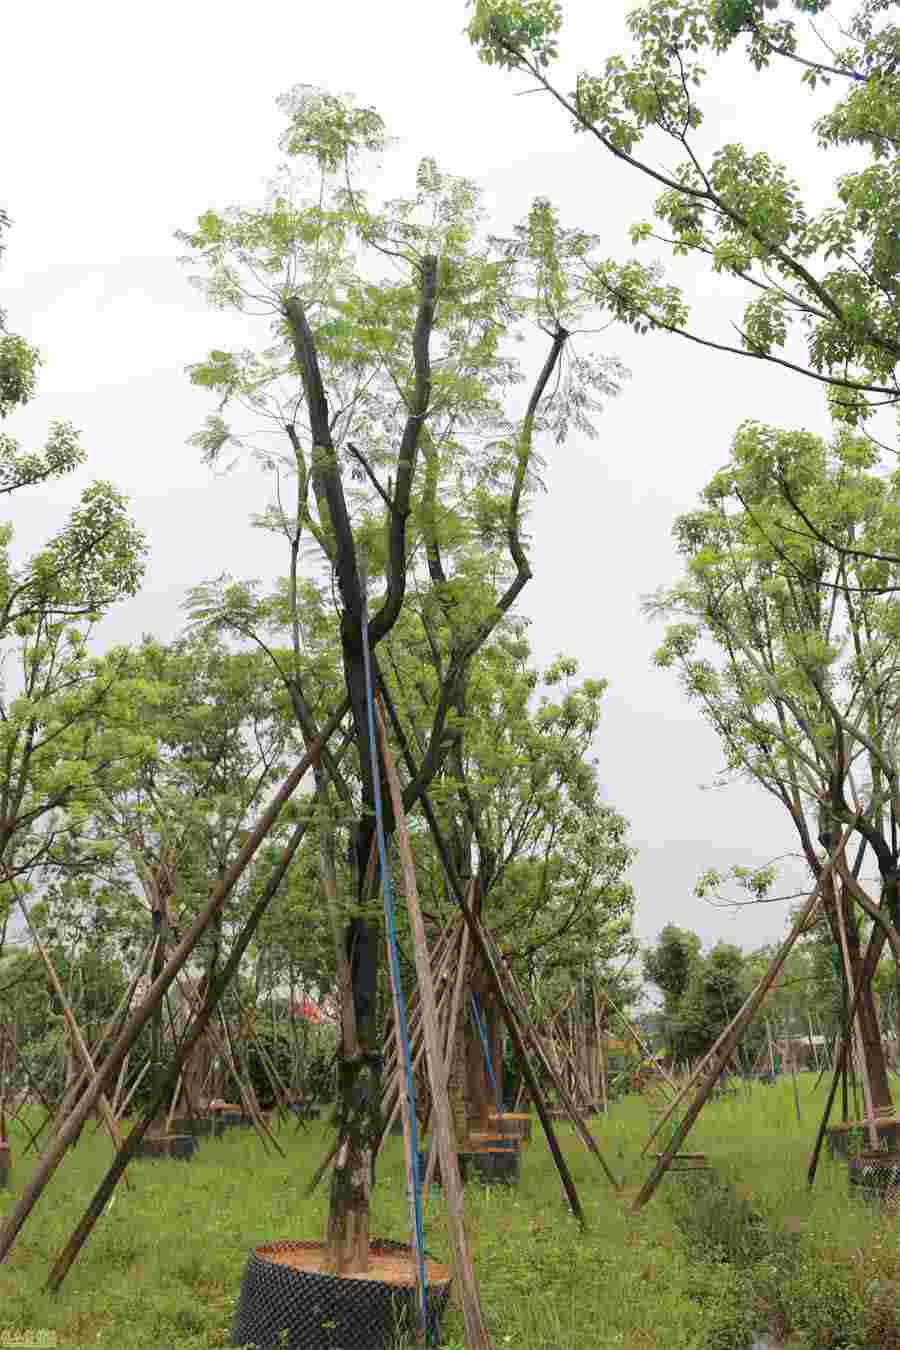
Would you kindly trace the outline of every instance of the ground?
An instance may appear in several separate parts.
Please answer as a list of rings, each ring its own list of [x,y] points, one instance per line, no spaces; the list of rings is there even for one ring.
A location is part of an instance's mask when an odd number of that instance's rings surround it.
[[[513,1191],[466,1188],[466,1213],[485,1314],[497,1350],[643,1350],[648,1347],[742,1350],[767,1325],[794,1344],[825,1349],[900,1348],[900,1222],[878,1214],[848,1194],[846,1167],[823,1157],[814,1189],[806,1186],[806,1166],[826,1091],[811,1074],[798,1078],[802,1121],[797,1124],[790,1079],[709,1105],[688,1140],[687,1150],[707,1152],[721,1185],[692,1195],[671,1175],[638,1217],[627,1217],[625,1200],[635,1195],[650,1166],[640,1155],[650,1115],[645,1101],[628,1096],[590,1126],[625,1191],[617,1195],[568,1125],[559,1130],[590,1227],[585,1236],[569,1215],[537,1120],[534,1140],[523,1154],[521,1183]],[[49,1264],[73,1227],[109,1160],[109,1142],[90,1125],[55,1177],[0,1270],[0,1347],[12,1332],[29,1328],[36,1346],[114,1346],[130,1350],[199,1350],[226,1345],[246,1257],[252,1245],[279,1238],[321,1238],[327,1187],[306,1199],[305,1185],[325,1151],[330,1127],[323,1121],[298,1131],[292,1121],[276,1131],[288,1158],[266,1153],[252,1131],[233,1130],[222,1140],[202,1140],[193,1162],[145,1162],[132,1166],[132,1190],[120,1187],[56,1298],[41,1292]],[[408,1228],[400,1139],[386,1144],[373,1203],[373,1235],[407,1240]],[[433,1191],[425,1210],[426,1247],[438,1259],[447,1255],[441,1194]],[[462,1316],[452,1307],[443,1327],[445,1348],[462,1350]],[[16,1140],[14,1185],[23,1185],[31,1166]],[[0,1191],[0,1214],[10,1209],[12,1195]]]

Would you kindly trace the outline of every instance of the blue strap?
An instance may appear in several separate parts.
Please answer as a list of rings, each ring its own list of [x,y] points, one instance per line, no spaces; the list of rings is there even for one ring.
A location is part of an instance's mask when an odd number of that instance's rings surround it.
[[[488,1044],[486,1032],[480,1013],[477,997],[473,991],[470,997],[473,1016],[481,1041],[485,1065],[494,1093],[497,1105],[498,1114],[503,1114],[504,1109],[501,1090],[498,1086],[495,1076]]]
[[[366,594],[363,585],[361,625],[367,700],[368,725],[377,839],[390,963],[393,982],[396,993],[403,1073],[403,1082],[409,1113],[412,1156],[410,1162],[412,1189],[412,1211],[415,1251],[417,1261],[420,1327],[422,1338],[427,1338],[427,1282],[422,1225],[415,1091],[404,997],[400,973],[391,878],[387,867],[381,791],[380,759],[376,741]]]

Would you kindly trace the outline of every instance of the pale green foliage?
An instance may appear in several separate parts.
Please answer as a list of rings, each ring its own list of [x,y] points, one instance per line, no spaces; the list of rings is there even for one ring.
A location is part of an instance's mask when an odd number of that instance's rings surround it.
[[[98,480],[85,489],[62,529],[24,565],[15,565],[11,557],[12,523],[0,524],[0,651],[7,657],[16,648],[18,696],[8,700],[5,680],[0,683],[0,863],[27,875],[53,842],[53,811],[67,805],[72,822],[83,816],[91,796],[96,765],[117,756],[148,753],[145,739],[119,739],[115,752],[91,723],[102,705],[114,710],[118,698],[127,696],[127,686],[113,687],[86,657],[85,634],[77,625],[78,619],[92,625],[113,602],[136,593],[144,573],[145,540],[126,513],[125,500],[112,484]],[[78,468],[86,459],[75,429],[66,421],[52,421],[43,450],[24,453],[12,437],[0,433],[0,495],[55,479]],[[33,396],[39,357],[22,339],[0,332],[0,418]],[[0,893],[0,911],[10,898]],[[0,230],[9,222],[0,214]]]
[[[17,442],[6,434],[0,433],[0,494],[9,493],[71,472],[85,461],[85,452],[78,439],[78,432],[67,422],[55,421],[50,424],[47,442],[43,452],[22,453]]]
[[[431,795],[452,845],[457,867],[464,875],[478,871],[484,894],[484,915],[510,961],[526,976],[539,975],[545,993],[571,977],[629,952],[634,895],[624,876],[634,855],[626,840],[627,822],[602,800],[593,748],[606,681],[586,679],[577,683],[577,662],[559,657],[542,674],[533,664],[521,627],[512,625],[487,645],[472,662],[464,698],[446,723],[453,745],[443,773],[432,784]],[[433,652],[399,645],[392,635],[385,668],[411,738],[428,716],[428,705],[440,686]],[[422,872],[430,876],[440,905],[440,876],[423,840]]]
[[[879,0],[864,0],[843,33],[848,45],[827,55],[819,45],[805,55],[806,19],[827,6],[814,0],[792,4],[786,18],[775,0],[650,0],[627,15],[633,51],[608,57],[600,73],[579,72],[575,90],[566,96],[551,85],[543,69],[562,21],[560,6],[511,0],[475,0],[475,15],[467,31],[480,59],[531,75],[569,110],[575,132],[591,134],[609,152],[665,187],[654,204],[657,226],[645,221],[631,228],[632,242],[663,241],[674,255],[708,258],[713,268],[748,283],[749,292],[738,324],[740,347],[732,347],[729,333],[699,335],[700,342],[786,364],[833,387],[832,411],[851,425],[870,415],[872,407],[899,399],[895,372],[900,353],[900,323],[896,298],[900,269],[898,178],[895,165],[900,123],[900,28],[881,20],[885,7]],[[838,177],[834,202],[815,214],[806,204],[794,175],[769,155],[732,142],[707,153],[696,136],[705,122],[702,96],[710,78],[705,62],[746,40],[748,57],[764,79],[769,66],[787,59],[810,88],[841,78],[841,94],[831,110],[812,124],[819,150],[849,145],[871,160]],[[643,332],[659,328],[692,336],[689,307],[679,287],[665,284],[660,264],[633,261],[596,263],[591,270],[596,297],[616,318]],[[673,157],[661,165],[657,149],[668,142]],[[653,149],[644,147],[648,134],[654,134]]]
[[[40,354],[18,335],[0,332],[0,418],[4,418],[17,406],[26,404],[35,392],[37,370],[41,362]]]
[[[281,101],[291,120],[281,148],[316,171],[315,190],[307,200],[300,179],[285,168],[265,211],[205,212],[194,231],[180,235],[203,270],[203,285],[212,302],[268,316],[275,339],[269,347],[232,352],[216,349],[190,369],[191,380],[216,394],[219,410],[193,439],[210,465],[246,451],[276,474],[276,500],[252,522],[283,535],[291,547],[289,580],[267,600],[224,579],[188,601],[196,620],[257,637],[281,623],[295,650],[280,672],[303,680],[301,665],[319,659],[310,645],[309,591],[301,604],[303,573],[325,586],[315,600],[330,599],[336,535],[324,482],[336,470],[346,499],[356,550],[365,548],[373,593],[390,566],[391,492],[411,465],[409,509],[405,516],[404,604],[415,614],[419,642],[440,653],[427,772],[439,764],[446,720],[464,684],[466,664],[512,603],[514,578],[527,579],[514,555],[527,507],[540,482],[539,438],[549,434],[559,444],[571,429],[594,435],[593,418],[626,376],[619,361],[567,351],[573,330],[591,310],[584,286],[584,262],[596,245],[590,237],[564,229],[551,203],[539,197],[509,240],[485,235],[479,189],[471,180],[444,173],[430,157],[419,162],[413,193],[373,207],[349,173],[358,152],[376,153],[386,142],[376,113],[303,87]],[[516,421],[507,414],[506,399],[525,376],[504,345],[529,320],[553,335],[563,326],[567,340],[550,385],[528,417]],[[309,325],[326,396],[334,451],[314,445],[288,309],[299,302]],[[430,256],[437,262],[434,316],[429,332],[429,404],[410,456],[408,420],[419,383],[414,357],[423,267]],[[337,621],[329,618],[329,641],[336,641]]]
[[[220,875],[233,859],[243,832],[261,811],[297,753],[290,710],[276,683],[273,689],[269,661],[260,652],[230,652],[210,633],[198,633],[166,645],[146,636],[138,647],[117,649],[94,666],[96,680],[108,685],[108,697],[95,705],[86,743],[90,768],[78,794],[70,793],[57,825],[68,828],[50,854],[61,868],[61,880],[47,893],[48,918],[59,925],[75,912],[86,925],[101,912],[109,934],[124,944],[146,941],[147,918],[144,906],[136,901],[142,868],[170,849],[175,869],[175,891],[170,912],[177,927],[188,923],[207,896],[210,879]],[[227,938],[257,893],[287,826],[298,818],[296,809],[286,813],[238,887],[222,929]]]
[[[816,862],[820,808],[843,820],[857,794],[866,811],[864,834],[876,851],[896,805],[898,760],[896,635],[900,630],[900,603],[896,596],[900,557],[900,476],[883,474],[873,442],[843,429],[828,443],[808,432],[786,432],[754,422],[742,424],[734,440],[730,463],[709,482],[697,510],[677,519],[674,532],[687,569],[684,580],[646,604],[647,611],[674,619],[656,656],[657,665],[676,668],[689,697],[699,705],[723,741],[729,770],[755,779],[784,804],[796,826],[808,862]],[[764,898],[775,877],[768,869],[736,869],[731,879],[757,899]],[[710,872],[698,881],[698,895],[717,889],[723,878]],[[852,551],[840,555],[826,540]]]
[[[562,24],[562,6],[555,0],[467,0],[475,11],[466,31],[483,62],[509,68],[516,64],[516,52],[527,51],[539,65],[546,66],[557,57],[556,36]]]

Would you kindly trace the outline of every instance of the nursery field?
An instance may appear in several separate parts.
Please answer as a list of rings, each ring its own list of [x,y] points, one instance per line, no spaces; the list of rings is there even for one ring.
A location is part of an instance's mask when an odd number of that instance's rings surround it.
[[[466,1187],[466,1214],[486,1318],[497,1350],[588,1350],[592,1347],[676,1347],[739,1350],[764,1330],[790,1345],[826,1350],[900,1347],[900,1262],[897,1221],[848,1196],[847,1168],[823,1155],[814,1189],[806,1188],[806,1165],[826,1092],[813,1075],[799,1075],[802,1124],[797,1123],[790,1079],[708,1104],[689,1140],[689,1149],[708,1153],[716,1178],[666,1176],[652,1201],[634,1218],[623,1212],[649,1169],[639,1155],[648,1127],[648,1105],[636,1096],[620,1101],[590,1125],[624,1191],[617,1197],[568,1125],[559,1131],[590,1225],[586,1235],[569,1215],[540,1128],[523,1154],[521,1183],[515,1189]],[[308,1200],[303,1191],[330,1137],[327,1122],[297,1130],[293,1122],[276,1131],[288,1158],[267,1155],[251,1131],[232,1130],[221,1140],[201,1140],[193,1162],[141,1162],[130,1168],[131,1189],[119,1189],[56,1298],[41,1292],[49,1263],[74,1226],[109,1160],[109,1144],[90,1124],[51,1184],[0,1271],[0,1343],[67,1346],[116,1345],[132,1350],[196,1350],[227,1345],[243,1267],[252,1245],[280,1238],[320,1239],[325,1225],[326,1185]],[[382,1153],[373,1201],[372,1235],[408,1240],[401,1143],[391,1137]],[[433,1190],[425,1209],[426,1247],[440,1259],[448,1255],[440,1193]],[[442,1338],[448,1350],[462,1348],[462,1318],[451,1303]],[[14,1132],[14,1188],[26,1182],[31,1167]],[[13,1191],[0,1192],[0,1215],[9,1210]]]

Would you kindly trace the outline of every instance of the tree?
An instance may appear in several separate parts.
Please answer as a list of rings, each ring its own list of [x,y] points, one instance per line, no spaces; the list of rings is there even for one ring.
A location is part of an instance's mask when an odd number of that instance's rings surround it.
[[[663,995],[669,1054],[676,1055],[674,1028],[682,1001],[694,968],[700,956],[702,942],[697,934],[668,923],[658,935],[655,947],[648,947],[641,953],[644,977],[659,988]]]
[[[126,958],[144,950],[153,932],[161,937],[153,969],[162,968],[168,946],[193,920],[206,899],[210,882],[222,876],[249,821],[257,816],[286,772],[283,757],[299,748],[299,738],[284,692],[272,684],[269,662],[261,652],[230,652],[213,634],[197,632],[167,645],[146,636],[136,649],[115,649],[105,659],[128,688],[127,710],[103,706],[94,713],[94,735],[126,739],[130,727],[140,726],[148,752],[109,769],[99,763],[92,774],[89,816],[73,820],[66,846],[56,848],[34,920],[66,934],[69,948],[83,941],[83,925],[102,945],[115,944]],[[302,802],[291,803],[239,886],[226,916],[219,916],[208,939],[196,950],[193,975],[202,994],[226,957],[230,934],[241,925],[257,895],[288,824],[304,813]],[[151,1027],[152,1087],[164,1072],[163,1008],[158,1006]],[[185,1091],[196,1102],[206,1065],[198,1052],[185,1073]],[[175,1002],[181,1020],[191,1004],[183,988]],[[251,954],[258,971],[264,957],[258,949]]]
[[[677,1059],[695,1059],[705,1054],[741,1008],[749,991],[745,987],[743,954],[736,945],[719,942],[704,956],[694,958],[686,986],[678,1003],[671,1027],[673,1053]]]
[[[794,527],[794,508],[817,515],[838,538],[882,547],[897,534],[898,482],[877,473],[877,455],[868,440],[843,428],[829,444],[808,432],[786,432],[746,422],[735,436],[730,462],[702,492],[700,508],[677,519],[674,530],[686,567],[685,580],[657,595],[645,608],[673,620],[655,659],[659,666],[677,668],[688,696],[697,702],[725,745],[729,770],[758,782],[782,804],[793,822],[807,866],[816,878],[823,868],[819,846],[830,852],[841,828],[850,824],[861,843],[852,866],[839,859],[836,878],[822,888],[833,945],[846,954],[854,984],[871,979],[884,941],[900,959],[898,876],[895,630],[900,612],[893,590],[895,564],[835,552]],[[861,1000],[861,1021],[876,1106],[891,1103],[876,1016],[868,989]],[[738,879],[752,896],[764,898],[774,881],[775,869],[736,869]],[[881,883],[877,905],[858,879],[866,848],[876,857]],[[864,968],[862,963],[858,909],[878,924],[879,934]],[[716,889],[722,878],[710,872],[698,881],[698,895]]]
[[[76,800],[89,784],[91,766],[107,757],[110,747],[91,739],[90,719],[97,707],[114,695],[112,682],[99,676],[97,665],[88,658],[86,645],[91,626],[116,601],[136,593],[143,575],[146,547],[143,536],[126,514],[124,497],[109,482],[97,481],[86,488],[62,530],[23,566],[15,566],[9,553],[14,531],[10,523],[0,525],[0,648],[18,658],[17,692],[10,698],[3,683],[0,693],[0,949],[12,900],[10,879],[30,871],[51,845],[53,834],[41,831],[56,808]],[[71,473],[86,458],[75,431],[68,423],[55,422],[42,452],[25,453],[11,436],[0,432],[0,495]],[[23,339],[5,330],[5,315],[0,314],[0,419],[32,399],[40,357]],[[8,218],[0,215],[0,244]]]
[[[278,596],[260,601],[253,587],[220,583],[192,596],[194,617],[261,640],[267,625],[286,626],[292,637],[288,662],[276,662],[305,737],[312,738],[316,725],[306,681],[299,567],[302,543],[316,548],[315,576],[333,596],[360,794],[325,753],[318,789],[323,820],[334,803],[350,816],[356,912],[334,952],[339,976],[353,985],[344,1002],[338,1142],[329,1225],[329,1255],[334,1270],[367,1263],[369,1153],[380,1128],[379,1040],[375,994],[381,943],[368,906],[367,870],[374,843],[374,789],[368,737],[363,617],[371,582],[384,578],[368,631],[372,651],[395,629],[411,591],[419,593],[433,631],[440,627],[447,657],[421,759],[404,790],[404,808],[410,811],[439,770],[448,752],[447,726],[473,658],[515,603],[531,574],[521,525],[538,466],[535,437],[548,429],[561,439],[571,424],[585,430],[597,395],[615,392],[618,365],[563,356],[584,305],[579,287],[569,281],[568,261],[577,245],[546,201],[537,200],[515,239],[503,247],[477,237],[480,222],[475,185],[443,174],[430,159],[418,166],[415,197],[372,210],[351,175],[356,159],[386,148],[383,124],[376,111],[300,86],[280,100],[289,124],[281,143],[289,158],[306,160],[314,175],[314,194],[301,203],[298,181],[286,170],[265,209],[204,213],[194,230],[179,236],[203,271],[202,283],[212,304],[268,317],[274,344],[258,351],[212,352],[191,377],[219,394],[220,409],[195,440],[211,464],[231,449],[260,449],[221,415],[232,408],[269,433],[263,458],[277,476],[278,502],[257,522],[286,536],[290,560],[288,579]],[[520,419],[511,422],[501,400],[520,373],[499,347],[507,329],[531,317],[543,326],[548,352]],[[337,885],[333,831],[322,827],[322,885],[334,902]],[[469,591],[474,540],[481,541],[486,584]],[[297,481],[293,504],[284,505],[281,475]],[[388,257],[398,279],[374,278]]]
[[[608,57],[602,74],[579,73],[575,91],[564,95],[545,73],[555,59],[564,10],[557,0],[469,0],[475,11],[466,31],[482,61],[530,76],[572,120],[574,133],[590,135],[605,152],[663,189],[653,206],[659,227],[640,221],[631,230],[633,244],[651,240],[745,284],[747,297],[737,327],[739,346],[692,327],[687,299],[676,285],[666,284],[660,264],[608,260],[597,266],[585,265],[585,282],[616,318],[641,332],[665,330],[707,347],[782,366],[824,385],[835,416],[852,425],[862,425],[878,407],[898,402],[900,245],[896,233],[900,188],[894,166],[897,144],[896,109],[900,85],[900,29],[886,18],[886,0],[862,0],[841,36],[845,45],[823,57],[814,17],[829,6],[827,0],[651,0],[627,15],[635,53]],[[698,134],[705,118],[700,99],[708,75],[702,60],[722,54],[741,42],[760,80],[786,62],[810,90],[838,81],[842,93],[828,113],[814,121],[815,148],[823,151],[854,147],[859,166],[837,178],[834,201],[816,213],[807,208],[790,170],[767,155],[733,142],[705,155]],[[667,144],[673,153],[661,167],[658,148]]]

